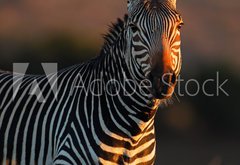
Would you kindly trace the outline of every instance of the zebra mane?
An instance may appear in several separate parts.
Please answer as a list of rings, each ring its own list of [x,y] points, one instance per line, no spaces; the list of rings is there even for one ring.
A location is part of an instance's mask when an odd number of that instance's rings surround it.
[[[2,70],[0,68],[0,74],[8,74],[13,72]]]
[[[126,24],[128,19],[128,15],[126,13],[123,20],[119,18],[117,19],[116,23],[112,23],[109,27],[108,34],[107,32],[104,36],[103,34],[104,39],[104,43],[102,49],[103,50],[108,50],[113,45],[114,45],[124,30]]]

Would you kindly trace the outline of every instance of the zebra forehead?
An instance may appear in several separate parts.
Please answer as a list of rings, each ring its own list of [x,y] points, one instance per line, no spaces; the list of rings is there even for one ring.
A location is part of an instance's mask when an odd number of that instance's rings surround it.
[[[159,5],[159,7],[155,9],[155,8],[150,7],[147,5],[145,5],[145,9],[139,10],[130,16],[131,17],[131,21],[137,23],[135,24],[146,22],[149,24],[149,23],[159,25],[159,24],[162,25],[162,23],[166,22],[170,25],[169,23],[171,22],[173,23],[177,22],[181,22],[182,19],[180,14],[176,11],[172,9],[167,7],[164,5]],[[143,14],[139,14],[139,12],[145,13]]]
[[[172,8],[171,5],[164,3],[160,1],[152,2],[154,1],[145,0],[145,2],[141,4],[141,2],[138,7],[137,6],[130,15],[139,15],[140,17],[139,12],[145,13],[144,14],[145,16],[149,15],[164,16],[169,16],[178,17],[180,15],[175,8]]]
[[[148,3],[152,5],[152,6],[156,6],[161,3],[169,5],[171,8],[176,9],[176,0],[144,0],[144,3]]]
[[[175,3],[170,0],[144,0],[143,2],[145,3],[142,3],[149,7],[154,8],[159,8],[161,4],[162,6],[163,4],[169,7],[170,8],[175,10],[176,8],[176,3]]]

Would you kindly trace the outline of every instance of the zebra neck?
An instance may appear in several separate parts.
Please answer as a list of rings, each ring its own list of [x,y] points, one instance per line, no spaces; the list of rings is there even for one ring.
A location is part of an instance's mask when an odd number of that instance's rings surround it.
[[[101,100],[94,109],[99,111],[97,114],[101,115],[104,120],[113,123],[108,125],[119,125],[116,132],[124,134],[130,137],[140,135],[138,134],[142,132],[153,128],[153,120],[157,109],[160,102],[154,100],[148,89],[143,89],[139,88],[141,82],[143,82],[142,86],[147,85],[144,82],[144,78],[137,75],[135,71],[132,71],[135,66],[129,67],[126,58],[131,56],[127,54],[127,31],[125,26],[126,22],[118,20],[118,24],[113,26],[114,27],[110,32],[105,38],[106,40],[101,52],[99,56],[92,62],[91,67],[92,72],[91,81],[100,80],[101,84],[100,85],[103,92],[100,96],[98,95],[96,96],[101,98],[95,100]],[[92,87],[94,91],[98,93],[99,83],[95,83]],[[112,128],[113,131],[116,128]]]
[[[134,139],[139,139],[138,135],[143,132],[153,128],[153,120],[158,106],[155,105],[159,104],[153,100],[149,95],[148,90],[143,90],[139,87],[139,83],[132,75],[127,66],[124,53],[126,51],[122,48],[112,47],[111,51],[105,52],[106,54],[100,56],[95,60],[92,81],[99,80],[101,81],[102,88],[104,92],[100,94],[100,99],[95,99],[101,101],[97,107],[104,121],[108,121],[110,123],[115,123],[110,125],[116,125],[117,122],[119,127],[115,133],[125,134],[127,138],[128,137],[137,137]],[[98,89],[100,84],[95,84],[94,89]],[[116,45],[120,45],[124,41],[120,40]],[[113,127],[112,130],[116,130]]]

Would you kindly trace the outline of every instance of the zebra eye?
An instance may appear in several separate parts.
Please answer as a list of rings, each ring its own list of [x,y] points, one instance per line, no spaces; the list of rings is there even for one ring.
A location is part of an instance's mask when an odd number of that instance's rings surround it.
[[[128,26],[130,26],[133,33],[135,33],[140,29],[134,24],[132,23]]]
[[[185,23],[180,23],[177,27],[178,30],[180,30],[184,24]]]

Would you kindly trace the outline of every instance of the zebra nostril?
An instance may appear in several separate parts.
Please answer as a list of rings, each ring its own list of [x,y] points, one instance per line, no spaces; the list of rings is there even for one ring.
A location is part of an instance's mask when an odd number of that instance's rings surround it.
[[[171,79],[171,83],[174,84],[176,83],[177,78],[175,73],[172,73]]]

